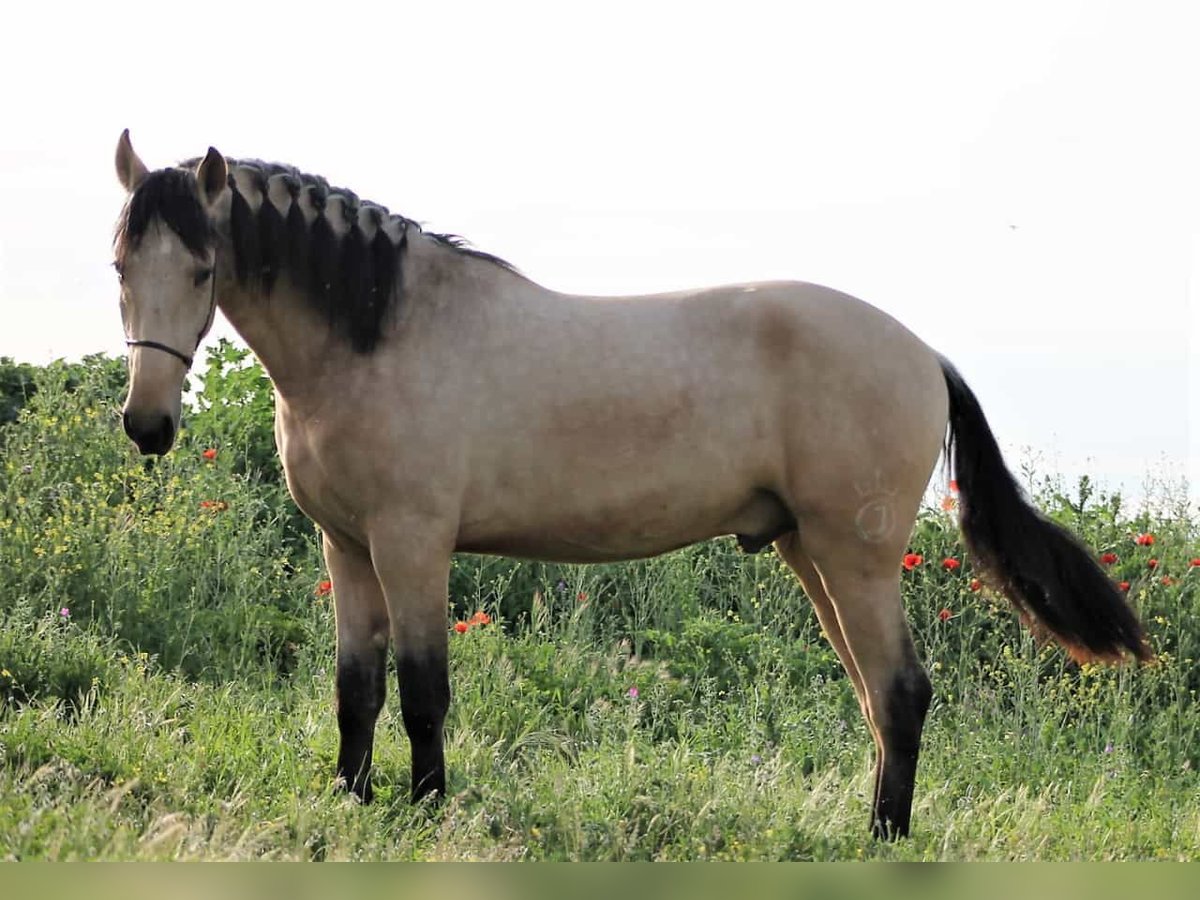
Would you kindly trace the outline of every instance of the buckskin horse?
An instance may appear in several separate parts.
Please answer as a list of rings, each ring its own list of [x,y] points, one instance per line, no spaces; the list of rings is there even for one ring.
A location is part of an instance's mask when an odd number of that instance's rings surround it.
[[[654,555],[730,533],[748,552],[774,547],[800,580],[853,685],[878,750],[871,830],[884,839],[908,834],[920,737],[932,693],[901,606],[900,565],[927,482],[944,446],[959,486],[962,531],[977,564],[1031,625],[1056,638],[1077,660],[1149,659],[1141,624],[1081,543],[1030,506],[1005,464],[979,404],[954,367],[882,310],[829,288],[777,281],[622,298],[567,295],[542,288],[498,259],[289,166],[223,157],[217,152],[151,172],[134,152],[126,130],[119,139],[115,168],[128,195],[113,240],[131,378],[123,427],[142,454],[166,454],[178,431],[183,380],[218,307],[260,359],[276,387],[276,438],[291,495],[320,528],[336,607],[337,779],[363,802],[369,801],[374,727],[385,698],[387,649],[394,646],[403,722],[411,745],[413,801],[446,792],[442,726],[449,704],[447,598],[449,561],[456,551],[571,562],[615,561]]]

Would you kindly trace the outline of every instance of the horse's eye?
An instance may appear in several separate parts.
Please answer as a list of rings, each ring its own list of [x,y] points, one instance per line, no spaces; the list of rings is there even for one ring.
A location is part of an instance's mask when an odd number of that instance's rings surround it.
[[[194,285],[198,287],[205,283],[211,276],[213,270],[209,268],[204,268],[196,271],[194,278]]]
[[[112,265],[118,276],[119,282],[123,283],[124,279],[124,275],[123,270],[119,262],[114,261]]]

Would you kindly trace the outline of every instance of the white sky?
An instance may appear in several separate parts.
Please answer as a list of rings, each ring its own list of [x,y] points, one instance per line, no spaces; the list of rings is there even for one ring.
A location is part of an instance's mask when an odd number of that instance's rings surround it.
[[[1184,2],[817,2],[720,4],[427,2],[300,5],[213,4],[21,4],[6,11],[0,54],[4,138],[0,143],[0,354],[34,362],[123,350],[109,244],[122,196],[111,163],[119,131],[129,126],[142,159],[155,168],[215,146],[225,153],[289,162],[506,258],[548,288],[589,293],[633,293],[762,278],[797,278],[830,284],[887,310],[956,362],[977,392],[1014,467],[1031,452],[1044,470],[1090,474],[1138,496],[1145,477],[1200,480],[1200,6]]]

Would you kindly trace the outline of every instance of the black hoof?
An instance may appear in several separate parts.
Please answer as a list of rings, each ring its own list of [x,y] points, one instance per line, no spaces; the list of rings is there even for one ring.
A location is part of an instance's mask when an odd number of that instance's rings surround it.
[[[369,804],[373,802],[374,796],[373,787],[369,781],[359,783],[351,785],[349,781],[343,776],[338,776],[336,782],[336,786],[339,791],[348,793],[356,799],[360,804]]]

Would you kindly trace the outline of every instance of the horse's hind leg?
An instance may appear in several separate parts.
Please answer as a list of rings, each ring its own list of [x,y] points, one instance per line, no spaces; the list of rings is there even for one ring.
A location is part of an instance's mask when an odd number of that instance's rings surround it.
[[[336,773],[339,783],[365,803],[372,800],[370,777],[375,724],[386,697],[386,668],[389,621],[379,583],[366,552],[340,548],[326,535],[323,542],[326,561],[333,583],[335,603],[337,642],[336,671],[336,703],[340,742]]]
[[[837,613],[811,560],[801,549],[798,532],[792,531],[775,540],[775,549],[796,575],[810,600],[822,629],[838,656],[851,681],[864,716],[870,722],[863,679],[845,641]]]
[[[844,641],[861,678],[868,718],[878,749],[872,831],[879,838],[905,837],[909,831],[915,777],[923,725],[932,695],[931,683],[918,658],[902,606],[900,590],[900,548],[856,542],[848,535],[827,536],[818,526],[807,528],[803,522],[800,530],[803,547],[810,554],[834,608]]]

